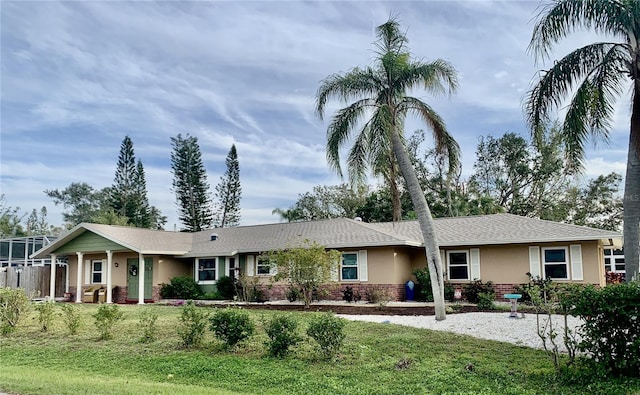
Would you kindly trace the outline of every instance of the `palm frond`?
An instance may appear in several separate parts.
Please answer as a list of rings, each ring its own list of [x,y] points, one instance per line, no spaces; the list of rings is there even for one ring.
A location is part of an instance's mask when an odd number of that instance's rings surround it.
[[[344,74],[333,74],[323,80],[316,94],[316,113],[322,120],[324,113],[324,109],[327,101],[331,98],[336,98],[345,103],[351,100],[374,96],[379,90],[381,84],[374,70],[370,68],[361,69],[355,68]]]
[[[602,64],[611,50],[619,45],[614,43],[594,43],[575,50],[554,64],[552,68],[545,72],[526,98],[524,106],[527,121],[534,133],[549,121],[549,116],[552,110],[559,107],[566,96],[589,75]]]
[[[593,28],[596,32],[616,35],[628,38],[629,26],[635,26],[640,15],[633,15],[634,6],[630,6],[632,2],[626,2],[618,0],[557,0],[541,8],[528,49],[537,58],[545,58],[549,56],[551,47],[556,43],[570,34],[581,28],[589,29]]]
[[[385,23],[376,28],[376,32],[377,40],[374,45],[376,46],[378,55],[383,56],[389,53],[399,54],[406,51],[406,44],[409,42],[406,36],[400,29],[400,25],[397,19],[392,17]]]
[[[368,136],[364,128],[358,135],[350,149],[347,161],[347,167],[349,176],[349,180],[352,185],[359,186],[365,185],[367,171],[368,169],[367,165],[368,161],[368,144],[366,140]]]
[[[626,49],[621,46],[613,46],[603,59],[600,65],[594,69],[576,91],[569,105],[562,128],[561,134],[566,153],[568,166],[570,171],[578,171],[582,169],[584,154],[584,146],[589,137],[594,141],[599,138],[608,142],[610,122],[614,114],[616,98],[622,93],[624,76],[620,71],[628,61]]]
[[[456,172],[460,164],[460,149],[458,144],[453,137],[448,131],[443,119],[438,115],[432,107],[416,98],[410,97],[405,97],[400,104],[399,109],[404,113],[412,113],[422,119],[428,126],[432,133],[433,139],[435,143],[435,152],[444,157],[449,162],[449,172],[452,174]]]
[[[338,175],[342,176],[339,153],[341,148],[349,139],[351,132],[363,118],[366,112],[367,108],[374,105],[371,99],[361,99],[345,108],[338,110],[327,129],[327,138],[326,153],[329,166],[336,171]]]
[[[404,69],[402,74],[398,79],[404,82],[405,86],[409,88],[420,86],[430,93],[435,94],[452,94],[456,92],[458,85],[457,73],[454,67],[448,62],[442,59],[437,59],[428,63],[420,62],[414,62],[410,64]]]

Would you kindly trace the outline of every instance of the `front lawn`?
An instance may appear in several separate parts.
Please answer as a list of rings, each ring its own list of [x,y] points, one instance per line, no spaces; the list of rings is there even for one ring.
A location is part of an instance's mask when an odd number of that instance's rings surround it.
[[[256,335],[233,351],[226,351],[208,330],[203,347],[196,349],[183,349],[176,329],[182,307],[164,306],[120,306],[125,313],[125,320],[116,326],[113,339],[99,341],[92,315],[97,311],[97,305],[79,305],[82,316],[83,325],[77,335],[68,335],[59,316],[48,333],[40,332],[34,311],[22,324],[16,333],[0,338],[0,390],[22,394],[259,394],[394,394],[461,393],[496,394],[602,393],[621,394],[640,393],[640,380],[625,381],[578,378],[573,374],[557,375],[549,358],[541,351],[498,342],[481,340],[453,334],[391,325],[354,322],[347,322],[345,344],[337,358],[329,361],[320,359],[314,348],[313,341],[307,338],[285,359],[267,358],[264,343],[267,338],[262,326],[276,311],[248,310],[257,328]],[[142,308],[157,314],[158,341],[142,344],[137,326]],[[304,334],[311,313],[288,313],[300,322],[300,333]],[[201,307],[213,312],[213,308]]]

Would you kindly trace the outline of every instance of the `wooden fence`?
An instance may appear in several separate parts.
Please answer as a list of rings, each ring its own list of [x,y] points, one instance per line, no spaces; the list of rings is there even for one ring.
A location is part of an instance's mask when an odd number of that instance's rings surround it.
[[[51,270],[50,266],[25,266],[19,276],[20,282],[19,286],[24,289],[27,295],[37,298],[41,297],[48,296],[50,291],[50,286]],[[0,287],[18,288],[18,275],[15,267],[0,268]],[[56,284],[55,297],[63,297],[66,286],[66,274],[67,266],[56,266]]]

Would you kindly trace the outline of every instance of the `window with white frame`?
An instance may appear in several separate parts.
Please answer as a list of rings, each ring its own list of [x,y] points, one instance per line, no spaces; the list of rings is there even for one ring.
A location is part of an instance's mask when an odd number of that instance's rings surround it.
[[[604,249],[605,272],[624,273],[626,270],[624,257],[624,253],[623,249]]]
[[[197,258],[198,280],[200,282],[215,282],[217,279],[217,258]]]
[[[236,278],[237,267],[236,266],[236,258],[234,257],[229,257],[228,259],[227,257],[228,269],[228,276],[232,278]]]
[[[469,280],[469,251],[447,251],[448,275],[448,280]]]
[[[271,274],[271,264],[268,258],[264,257],[258,257],[256,268],[256,271],[257,275],[267,275]]]
[[[358,252],[352,253],[343,253],[341,261],[341,280],[358,280]]]
[[[569,262],[568,257],[568,251],[567,247],[550,247],[548,248],[543,248],[542,250],[543,270],[545,279],[546,278],[565,280],[569,279],[569,273],[568,266]]]
[[[91,275],[92,283],[95,284],[102,284],[103,282],[103,274],[104,268],[103,261],[101,260],[93,260],[91,263]]]

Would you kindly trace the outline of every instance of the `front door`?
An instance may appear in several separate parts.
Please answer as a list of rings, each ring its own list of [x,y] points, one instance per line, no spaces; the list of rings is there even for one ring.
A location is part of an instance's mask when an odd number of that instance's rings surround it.
[[[139,267],[137,258],[132,258],[127,260],[127,267],[128,277],[127,284],[128,290],[127,295],[127,299],[138,300],[139,284]],[[144,299],[148,300],[152,299],[153,271],[153,258],[145,258],[144,263],[145,263],[144,284]]]

